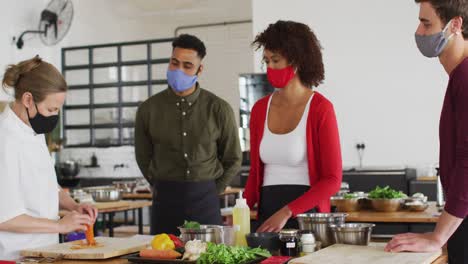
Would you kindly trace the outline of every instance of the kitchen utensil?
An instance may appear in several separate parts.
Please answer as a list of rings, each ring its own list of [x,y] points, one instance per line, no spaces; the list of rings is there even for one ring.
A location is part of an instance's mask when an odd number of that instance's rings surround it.
[[[246,235],[246,238],[248,246],[252,248],[260,247],[266,249],[271,252],[271,253],[276,252],[280,249],[281,244],[278,233],[270,232],[266,232],[264,233],[251,233]]]
[[[118,189],[112,186],[108,187],[102,186],[104,187],[92,187],[84,188],[83,190],[88,193],[91,194],[95,202],[111,202],[120,201],[122,198],[122,192]]]
[[[333,237],[336,243],[340,244],[363,245],[368,245],[371,237],[372,229],[375,225],[366,223],[347,223],[339,225],[329,225],[332,232]]]
[[[58,167],[58,170],[62,178],[73,178],[78,175],[78,174],[80,170],[80,165],[77,161],[71,160],[67,160],[63,162],[61,162],[59,163],[57,167]]]
[[[403,198],[397,198],[393,199],[370,199],[372,204],[373,209],[380,212],[393,212],[398,211],[401,207],[404,200]]]
[[[181,240],[185,242],[196,239],[205,242],[221,243],[222,239],[221,236],[221,232],[222,226],[216,225],[202,225],[201,224],[200,229],[191,229],[180,227],[178,227],[181,233],[180,238],[181,236]]]
[[[314,234],[316,239],[322,243],[322,247],[326,247],[334,243],[333,237],[330,230],[329,225],[332,224],[338,225],[339,224],[344,224],[347,214],[343,213],[311,213],[309,214],[301,214],[297,215],[297,220],[301,231],[312,231]]]

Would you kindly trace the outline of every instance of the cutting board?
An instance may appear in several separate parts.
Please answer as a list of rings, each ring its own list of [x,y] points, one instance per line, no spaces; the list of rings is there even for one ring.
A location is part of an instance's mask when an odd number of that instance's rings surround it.
[[[377,263],[382,264],[430,264],[442,254],[442,251],[429,253],[411,253],[407,252],[401,253],[389,253],[384,251],[385,243],[372,243],[368,246],[360,246],[337,244],[328,247],[324,249],[303,257],[291,260],[289,263],[294,264],[324,264],[322,263],[331,264],[355,263],[366,264],[373,264]]]
[[[61,255],[66,259],[106,259],[124,255],[134,253],[149,246],[152,236],[136,236],[138,237],[126,238],[100,237],[96,237],[96,242],[104,247],[84,249],[71,249],[75,242],[70,242],[52,245],[50,246],[20,251],[21,256],[34,257],[51,257],[55,258]]]

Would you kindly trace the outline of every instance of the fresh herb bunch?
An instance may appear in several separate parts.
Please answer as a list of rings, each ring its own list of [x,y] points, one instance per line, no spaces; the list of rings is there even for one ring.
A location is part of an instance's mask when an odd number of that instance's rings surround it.
[[[193,229],[198,230],[200,229],[200,223],[199,223],[195,221],[189,221],[185,220],[184,223],[183,228],[189,229]]]
[[[351,199],[358,198],[358,195],[354,193],[346,193],[348,194],[344,194],[343,197],[345,199]]]
[[[368,198],[375,199],[390,199],[403,198],[407,198],[407,195],[400,191],[395,190],[387,186],[383,188],[382,188],[379,186],[378,185],[375,189],[370,192],[369,193]]]
[[[268,258],[272,255],[267,250],[259,248],[237,247],[228,246],[223,244],[218,244],[208,243],[207,250],[205,253],[201,254],[200,258],[197,260],[197,264],[239,264],[254,260],[260,257]]]

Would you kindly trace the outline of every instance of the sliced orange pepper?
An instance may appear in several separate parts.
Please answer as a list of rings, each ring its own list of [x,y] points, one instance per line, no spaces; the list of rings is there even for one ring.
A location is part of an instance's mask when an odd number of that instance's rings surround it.
[[[91,225],[87,225],[87,229],[85,233],[86,237],[87,244],[90,245],[96,245],[96,242],[94,236],[94,226],[92,223]]]

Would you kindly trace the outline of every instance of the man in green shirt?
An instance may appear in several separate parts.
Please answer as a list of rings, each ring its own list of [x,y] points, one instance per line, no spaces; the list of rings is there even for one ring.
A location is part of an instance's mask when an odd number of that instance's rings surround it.
[[[241,164],[241,153],[237,127],[233,111],[227,102],[200,87],[197,81],[203,70],[202,60],[206,54],[206,49],[202,41],[194,36],[184,34],[175,39],[172,44],[173,50],[167,73],[169,88],[151,97],[140,105],[137,112],[135,132],[135,150],[137,163],[144,176],[153,187],[153,205],[151,225],[151,233],[178,233],[177,226],[181,226],[185,220],[197,221],[203,224],[222,224],[218,194],[222,192],[233,177],[239,172]]]

